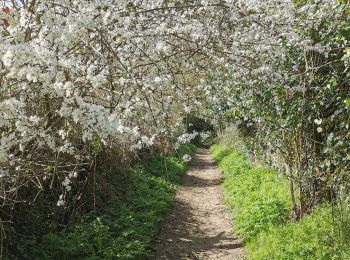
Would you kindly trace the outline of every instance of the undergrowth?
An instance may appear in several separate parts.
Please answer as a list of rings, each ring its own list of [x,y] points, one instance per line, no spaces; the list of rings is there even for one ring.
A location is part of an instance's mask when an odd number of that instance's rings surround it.
[[[334,225],[330,206],[325,205],[314,210],[313,213],[305,217],[299,222],[288,222],[281,226],[272,226],[268,229],[260,234],[257,239],[247,244],[248,251],[250,252],[250,259],[257,260],[283,259],[288,260],[320,259],[324,260],[337,259],[341,260],[350,259],[350,249],[349,244],[344,241],[341,237],[336,235],[333,229]]]
[[[225,178],[223,185],[226,194],[225,199],[226,203],[234,210],[235,229],[238,235],[247,240],[254,238],[259,233],[266,229],[271,225],[278,225],[284,223],[288,218],[290,205],[289,201],[288,188],[286,181],[267,168],[254,166],[248,162],[242,154],[219,146],[213,146],[211,150],[213,157],[219,164],[220,169],[222,170]]]
[[[124,196],[120,197],[116,196],[110,201],[107,209],[100,214],[88,214],[78,221],[69,225],[63,232],[46,234],[40,241],[35,243],[29,259],[57,259],[62,260],[67,259],[144,259],[149,255],[150,251],[149,245],[153,238],[157,234],[160,222],[166,213],[172,200],[176,182],[180,179],[182,173],[186,172],[187,166],[180,158],[185,154],[192,154],[196,146],[190,144],[181,147],[175,155],[167,157],[158,157],[151,159],[148,163],[134,167],[129,172],[127,187]]]
[[[249,259],[259,260],[302,259],[308,260],[313,259],[350,259],[350,248],[346,238],[336,234],[334,230],[337,220],[337,216],[332,217],[331,206],[327,205],[320,206],[299,222],[292,222],[289,215],[291,206],[287,179],[268,168],[252,164],[240,153],[218,145],[212,145],[211,150],[212,156],[217,162],[224,175],[223,187],[225,192],[225,200],[232,213],[235,232],[244,240]]]

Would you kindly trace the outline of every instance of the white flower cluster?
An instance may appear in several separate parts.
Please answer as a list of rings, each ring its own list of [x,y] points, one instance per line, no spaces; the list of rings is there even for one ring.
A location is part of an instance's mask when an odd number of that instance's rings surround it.
[[[78,169],[82,169],[93,158],[92,154],[101,146],[133,150],[156,144],[155,140],[160,138],[175,139],[179,133],[181,118],[200,107],[204,98],[199,76],[208,73],[211,62],[207,55],[214,57],[208,49],[213,39],[218,39],[219,33],[209,17],[205,17],[201,5],[207,10],[211,8],[213,19],[225,10],[210,5],[209,1],[200,2],[196,5],[178,9],[176,2],[150,1],[84,0],[80,1],[62,0],[30,0],[24,5],[19,1],[0,1],[8,8],[5,14],[0,8],[0,170],[10,183],[26,183],[15,179],[21,176],[43,180],[61,180],[61,184],[66,192],[73,190],[71,178],[56,178],[55,176],[67,176]],[[8,190],[12,188],[0,191],[2,198],[9,198]],[[181,143],[190,141],[194,136],[183,136]],[[64,196],[58,203],[63,205]]]
[[[334,0],[316,1],[298,9],[292,0],[201,1],[197,0],[183,6],[176,1],[139,0],[135,1],[99,0],[29,0],[24,6],[18,1],[2,1],[11,13],[0,13],[0,169],[12,184],[21,176],[51,178],[60,171],[65,176],[83,167],[101,145],[110,148],[119,146],[121,151],[140,149],[145,146],[157,145],[157,138],[177,139],[184,118],[190,113],[200,112],[213,122],[219,125],[230,105],[233,114],[248,118],[250,112],[260,110],[254,106],[254,98],[267,90],[271,90],[276,115],[282,116],[278,96],[293,96],[306,91],[304,84],[288,84],[299,80],[300,76],[314,71],[311,67],[303,68],[297,63],[289,60],[288,48],[310,53],[328,52],[333,46],[314,44],[309,36],[304,36],[296,28],[312,28],[328,17],[336,16],[338,2]],[[180,134],[176,144],[187,143],[197,137],[200,133]],[[37,170],[28,174],[12,174],[16,167],[28,172],[27,164],[35,165]],[[63,179],[62,185],[68,192],[71,188],[70,179]],[[3,189],[1,198],[7,197],[7,191]],[[335,23],[322,33],[328,34]],[[71,165],[69,169],[64,168],[64,164]],[[286,71],[284,64],[292,68]],[[283,91],[275,86],[283,86]]]
[[[202,141],[204,141],[208,139],[211,135],[211,133],[209,132],[201,132],[200,135]]]
[[[187,133],[183,134],[182,135],[178,137],[177,142],[179,144],[185,144],[190,142],[196,138],[199,134],[199,133],[195,131],[191,133]]]
[[[187,154],[182,157],[182,161],[186,163],[190,162],[192,158],[191,157],[191,156]]]

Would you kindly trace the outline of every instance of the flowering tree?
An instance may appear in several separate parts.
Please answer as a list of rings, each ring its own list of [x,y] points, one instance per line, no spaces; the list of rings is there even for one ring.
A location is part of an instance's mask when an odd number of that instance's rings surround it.
[[[349,36],[348,19],[348,3],[334,0],[316,1],[269,0],[265,1],[247,0],[188,1],[156,0],[138,1],[60,0],[33,0],[11,1],[1,1],[5,11],[0,13],[0,61],[0,169],[1,179],[0,196],[4,206],[22,200],[17,195],[20,187],[36,187],[38,191],[49,188],[57,188],[59,198],[58,205],[64,205],[66,197],[78,199],[81,189],[73,193],[72,188],[81,174],[95,171],[101,151],[108,155],[118,154],[125,159],[145,147],[155,147],[165,154],[170,146],[196,134],[185,134],[184,120],[189,113],[197,113],[218,124],[229,114],[235,122],[253,130],[256,143],[279,158],[279,163],[286,166],[291,182],[291,193],[300,192],[300,205],[293,199],[296,215],[306,213],[316,203],[328,196],[333,196],[333,185],[343,185],[348,183],[345,172],[348,167],[349,140],[348,131],[349,114],[348,79],[349,52],[347,46]]]
[[[297,218],[308,212],[317,204],[325,200],[334,200],[346,194],[349,188],[347,173],[349,169],[349,137],[348,132],[349,124],[348,44],[349,36],[348,11],[349,5],[348,1],[266,1],[262,2],[248,1],[233,4],[241,15],[232,17],[241,17],[237,21],[238,26],[229,35],[235,35],[232,46],[233,58],[239,62],[231,61],[225,70],[221,70],[216,84],[222,87],[230,98],[224,111],[252,137],[256,148],[260,148],[279,168],[285,167],[291,184],[291,195],[295,212]],[[241,60],[235,57],[244,56]],[[222,106],[221,100],[217,105]]]
[[[201,86],[202,77],[212,62],[209,58],[214,54],[207,51],[213,43],[203,36],[211,33],[212,27],[207,26],[209,22],[203,15],[209,7],[195,3],[188,5],[158,1],[55,1],[44,0],[40,1],[3,1],[4,5],[12,11],[0,14],[4,22],[0,32],[0,102],[0,128],[2,133],[0,151],[1,186],[0,191],[3,204],[15,203],[20,199],[16,195],[20,187],[34,186],[41,190],[63,185],[58,205],[63,205],[65,197],[70,194],[74,180],[79,173],[95,169],[97,155],[103,148],[125,156],[136,150],[148,146],[158,146],[164,153],[168,142],[181,135],[183,116],[199,108],[204,97],[204,92]]]

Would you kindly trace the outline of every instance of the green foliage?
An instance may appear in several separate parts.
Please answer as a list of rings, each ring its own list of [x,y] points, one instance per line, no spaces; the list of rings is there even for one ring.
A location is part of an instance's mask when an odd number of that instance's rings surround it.
[[[174,182],[174,181],[178,181],[180,177],[177,173],[186,171],[186,167],[181,160],[181,159],[174,157],[160,157],[160,156],[150,160],[146,165],[145,167],[144,165],[146,172],[147,172],[158,177],[164,177]]]
[[[223,146],[231,149],[235,151],[241,151],[246,154],[247,152],[248,154],[249,147],[247,147],[248,142],[244,142],[247,138],[243,139],[242,134],[237,128],[238,127],[227,127],[224,131],[219,134],[218,143]]]
[[[307,216],[297,223],[288,223],[283,226],[273,226],[269,229],[259,235],[258,239],[248,244],[248,250],[251,252],[250,259],[264,260],[277,259],[295,260],[298,259],[322,259],[326,260],[333,259],[350,259],[350,254],[349,245],[346,245],[336,239],[337,235],[334,233],[333,226],[334,228],[331,210],[329,206],[324,206],[317,209],[311,214]]]
[[[183,145],[178,148],[176,152],[176,154],[178,158],[182,158],[183,156],[187,154],[189,155],[193,154],[196,148],[196,146],[195,145],[190,143],[190,144]]]
[[[279,55],[273,62],[262,54],[257,56],[266,64],[268,59],[276,70],[281,69],[285,72],[282,80],[263,82],[257,78],[257,82],[244,85],[240,83],[231,82],[234,86],[230,87],[230,96],[232,100],[232,104],[225,112],[228,122],[235,124],[243,135],[248,137],[248,147],[264,159],[274,164],[274,167],[288,168],[294,188],[299,191],[303,203],[295,206],[296,211],[303,213],[317,206],[318,202],[331,201],[329,194],[331,190],[338,197],[343,196],[341,184],[349,185],[350,156],[350,137],[348,133],[350,119],[349,98],[349,77],[350,53],[348,47],[350,37],[349,14],[349,1],[341,0],[332,2],[332,7],[326,7],[329,1],[302,0],[294,0],[296,21],[291,28],[302,41],[295,45],[290,42],[291,37],[280,34],[283,57]],[[329,51],[322,50],[316,51],[315,46],[329,46]],[[312,47],[308,50],[302,42],[307,39]],[[313,73],[308,74],[312,66]],[[297,81],[295,75],[301,76]],[[277,79],[274,75],[270,79]],[[299,84],[304,81],[304,85]]]
[[[191,133],[194,132],[199,132],[197,133],[206,132],[213,132],[214,130],[214,126],[208,121],[203,118],[200,118],[195,115],[196,114],[190,114],[192,115],[188,115],[184,120],[187,127],[187,132]],[[200,136],[198,136],[191,142],[197,145],[200,145],[202,141]]]
[[[115,197],[105,212],[97,217],[93,215],[86,215],[82,220],[77,223],[70,225],[65,232],[48,234],[43,238],[41,243],[32,258],[37,259],[140,259],[146,258],[149,253],[148,246],[158,231],[159,225],[162,219],[166,213],[172,200],[176,182],[180,179],[180,175],[186,171],[187,167],[179,158],[183,153],[192,154],[196,147],[190,144],[181,147],[178,152],[179,155],[167,157],[158,157],[151,159],[148,163],[133,168],[130,172],[128,187],[124,198]]]
[[[251,165],[242,154],[233,151],[216,145],[211,148],[213,154],[213,158],[218,162],[220,167],[223,172],[225,179],[223,185],[225,192],[225,198],[226,202],[233,211],[235,222],[235,230],[241,237],[249,240],[255,238],[257,234],[266,229],[271,225],[277,225],[282,224],[288,219],[290,204],[290,200],[288,192],[288,186],[285,179],[280,177],[274,172],[268,169]]]
[[[206,120],[202,118],[197,117],[195,114],[191,114],[186,118],[186,122],[188,126],[188,132],[194,132],[192,131],[203,132],[209,132],[214,131],[214,127],[211,123]]]
[[[349,230],[337,230],[338,227],[349,228],[349,223],[344,223],[345,219],[340,219],[341,214],[332,212],[332,208],[328,205],[324,205],[315,209],[311,214],[305,217],[299,222],[293,222],[289,220],[290,199],[286,179],[278,175],[269,169],[253,165],[240,153],[215,144],[211,149],[213,157],[218,163],[220,168],[223,172],[225,179],[223,185],[225,192],[225,201],[233,213],[235,232],[245,240],[249,258],[253,260],[288,260],[301,259],[305,260],[314,259],[350,259],[350,251],[348,235]],[[339,206],[333,210],[339,210]]]
[[[185,145],[180,146],[176,152],[176,156],[164,157],[159,156],[151,159],[148,163],[145,164],[145,171],[155,176],[162,177],[166,178],[172,182],[178,182],[181,176],[177,173],[182,172],[186,172],[187,168],[186,164],[183,163],[181,159],[184,155],[188,154],[189,155],[193,154],[193,153],[196,148],[197,147],[193,144],[190,143]]]
[[[232,153],[232,150],[228,148],[219,146],[220,145],[213,145],[210,150],[213,157],[215,161],[219,163],[226,157]]]

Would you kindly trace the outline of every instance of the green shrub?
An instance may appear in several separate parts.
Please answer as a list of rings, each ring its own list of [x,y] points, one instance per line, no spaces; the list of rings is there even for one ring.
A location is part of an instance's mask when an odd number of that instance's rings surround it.
[[[176,156],[177,158],[181,158],[185,155],[187,154],[189,155],[193,154],[197,147],[197,146],[191,143],[184,145],[182,145],[178,148],[176,152]]]

